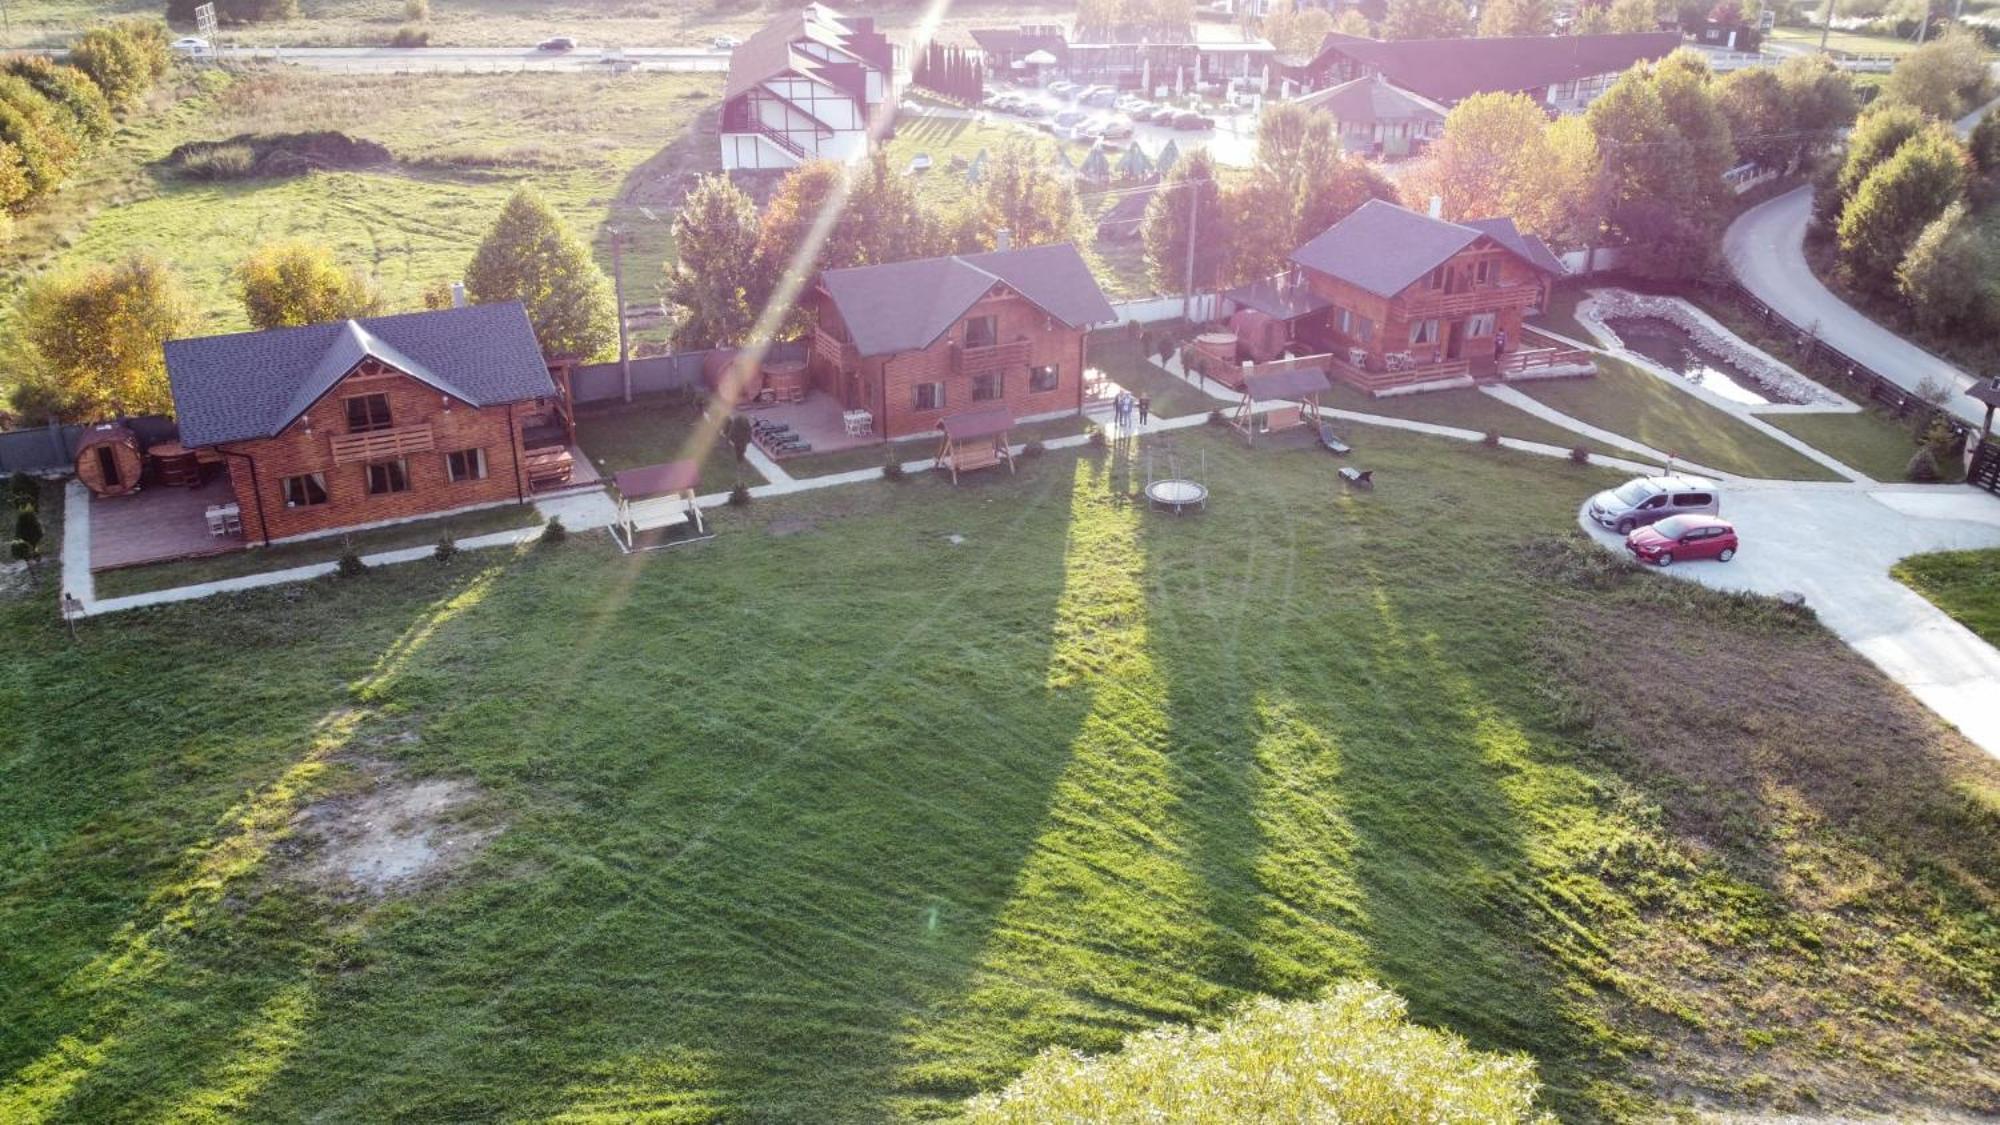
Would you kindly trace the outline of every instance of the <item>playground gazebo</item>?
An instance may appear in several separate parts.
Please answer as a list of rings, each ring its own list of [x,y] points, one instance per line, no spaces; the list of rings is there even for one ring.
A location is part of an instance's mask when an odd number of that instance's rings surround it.
[[[622,531],[621,546],[628,551],[638,549],[637,536],[640,531],[666,527],[677,520],[684,521],[692,533],[678,538],[668,536],[650,546],[666,546],[709,536],[696,499],[700,465],[694,459],[684,459],[617,472],[613,482],[618,495],[616,531]]]
[[[960,472],[1006,464],[1011,474],[1015,468],[1007,436],[1014,422],[1011,412],[1003,406],[989,406],[946,416],[938,424],[942,438],[935,462],[936,468],[949,470],[955,485]]]
[[[1315,367],[1302,367],[1275,371],[1246,373],[1242,381],[1243,396],[1234,412],[1231,422],[1253,446],[1257,432],[1273,433],[1310,424],[1316,426],[1320,420],[1320,396],[1332,389],[1325,370]],[[1259,413],[1259,405],[1280,403]]]

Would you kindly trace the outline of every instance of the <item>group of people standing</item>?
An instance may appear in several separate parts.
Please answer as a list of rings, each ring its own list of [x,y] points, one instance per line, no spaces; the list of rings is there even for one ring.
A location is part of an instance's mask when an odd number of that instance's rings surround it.
[[[1137,427],[1143,427],[1148,423],[1150,412],[1150,396],[1143,394],[1135,396],[1128,391],[1121,389],[1113,402],[1114,420],[1114,428],[1120,431],[1128,432],[1134,430],[1134,417],[1136,413]]]

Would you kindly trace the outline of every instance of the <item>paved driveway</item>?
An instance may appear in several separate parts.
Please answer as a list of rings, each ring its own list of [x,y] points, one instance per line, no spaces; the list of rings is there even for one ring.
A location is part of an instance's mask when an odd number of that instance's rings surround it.
[[[1723,589],[1770,594],[1798,591],[1830,629],[1986,751],[2000,759],[2000,652],[1891,577],[1888,567],[1908,555],[1940,550],[2000,547],[2000,498],[1966,487],[1828,485],[1744,482],[1730,489],[1724,511],[1744,540],[1743,552],[1729,563],[1703,561],[1674,564],[1663,575]],[[1578,513],[1580,521],[1599,543],[1622,553],[1622,541]]]

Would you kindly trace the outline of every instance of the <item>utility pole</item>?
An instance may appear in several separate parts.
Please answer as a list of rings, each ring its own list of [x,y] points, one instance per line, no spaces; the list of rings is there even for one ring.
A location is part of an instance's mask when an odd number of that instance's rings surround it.
[[[1826,0],[1826,15],[1823,24],[1822,37],[1819,49],[1821,54],[1827,53],[1828,38],[1830,34],[1832,19],[1834,18],[1835,0]]]
[[[622,245],[625,235],[623,228],[608,228],[612,241],[614,271],[614,290],[617,312],[619,359],[624,403],[632,402],[632,386],[627,335],[626,314],[622,282]]]
[[[1195,189],[1199,182],[1190,178],[1184,182],[1190,193],[1188,240],[1185,271],[1183,319],[1193,323],[1192,304],[1194,292],[1196,238],[1197,234],[1199,191]]]

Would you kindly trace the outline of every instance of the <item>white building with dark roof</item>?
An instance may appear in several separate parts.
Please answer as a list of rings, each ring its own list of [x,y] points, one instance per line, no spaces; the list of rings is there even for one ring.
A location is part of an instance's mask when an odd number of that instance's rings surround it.
[[[869,18],[844,16],[823,5],[813,4],[775,19],[733,50],[721,119],[721,155],[723,169],[786,169],[820,158],[849,162],[863,158],[869,151],[869,121],[895,100],[895,49]]]

